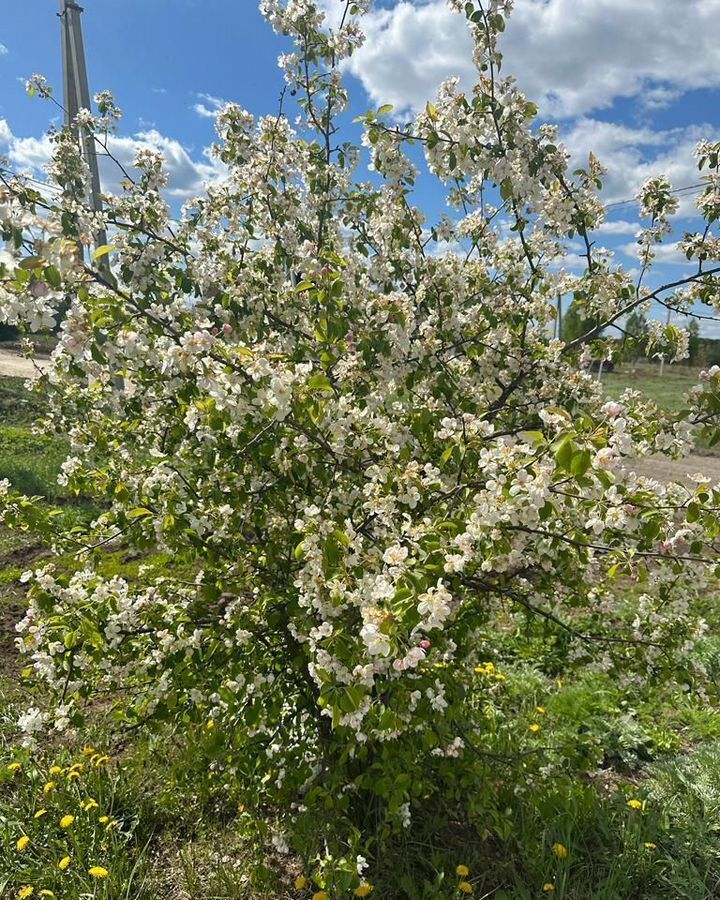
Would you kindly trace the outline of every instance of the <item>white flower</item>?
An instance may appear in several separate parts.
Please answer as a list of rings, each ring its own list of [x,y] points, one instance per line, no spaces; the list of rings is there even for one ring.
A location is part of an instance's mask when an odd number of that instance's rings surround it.
[[[389,565],[395,566],[400,565],[408,558],[408,548],[399,544],[395,544],[386,549],[383,555],[383,561]]]
[[[388,637],[380,631],[377,625],[373,623],[367,623],[362,628],[360,633],[361,637],[365,644],[369,655],[387,657],[390,653],[391,646]]]
[[[593,459],[593,466],[598,469],[607,470],[612,470],[618,466],[620,459],[619,453],[614,449],[610,447],[606,447],[600,449],[595,455]]]

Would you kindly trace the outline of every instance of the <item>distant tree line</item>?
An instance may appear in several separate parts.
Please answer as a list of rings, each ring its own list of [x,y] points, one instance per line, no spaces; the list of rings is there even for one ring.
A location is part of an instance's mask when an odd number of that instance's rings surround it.
[[[623,347],[620,359],[627,362],[636,362],[648,359],[644,339],[648,332],[648,321],[644,313],[637,309],[630,313],[622,327],[624,332],[621,341]],[[687,326],[688,336],[688,355],[684,362],[688,367],[720,365],[720,339],[700,336],[698,321],[692,318]],[[562,318],[561,336],[564,341],[570,342],[586,334],[598,325],[597,319],[587,316],[574,301],[565,312]]]

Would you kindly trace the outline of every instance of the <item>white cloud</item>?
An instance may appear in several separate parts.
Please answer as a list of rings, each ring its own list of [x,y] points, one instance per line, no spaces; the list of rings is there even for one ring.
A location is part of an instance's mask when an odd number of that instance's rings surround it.
[[[440,82],[451,75],[459,76],[465,84],[471,84],[476,73],[471,58],[472,51],[471,40],[463,17],[451,12],[442,0],[434,0],[421,6],[402,0],[391,9],[377,9],[363,19],[363,28],[366,33],[366,42],[349,60],[347,69],[360,80],[370,97],[378,105],[391,102],[398,110],[419,109],[434,95]]]
[[[195,103],[192,107],[195,113],[201,117],[215,119],[218,111],[226,102],[222,99],[206,93],[199,93],[195,95],[199,98],[199,102]]]
[[[170,198],[181,200],[194,196],[201,192],[205,183],[220,179],[225,171],[223,165],[211,157],[208,149],[202,150],[202,159],[195,159],[187,148],[175,139],[164,135],[155,129],[151,129],[138,132],[132,136],[111,136],[108,145],[109,151],[126,170],[131,171],[137,149],[144,147],[163,153],[170,178],[166,194]],[[0,119],[0,142],[6,145],[5,153],[14,169],[39,177],[51,159],[52,147],[48,134],[38,137],[19,137],[13,134],[6,121]],[[99,151],[99,165],[103,190],[110,193],[118,192],[124,176],[117,164]]]
[[[633,235],[641,229],[641,223],[624,220],[615,220],[613,221],[605,221],[596,231],[597,234],[606,235]]]
[[[689,261],[685,255],[679,248],[679,242],[672,242],[664,244],[659,244],[654,249],[655,259],[655,263],[668,265],[697,266],[697,262]],[[629,258],[638,261],[638,243],[630,242],[615,248]]]
[[[586,165],[591,149],[608,172],[603,179],[603,199],[610,204],[632,199],[644,181],[649,177],[660,174],[666,174],[675,188],[681,188],[698,183],[699,175],[693,154],[698,141],[703,138],[718,139],[718,128],[710,125],[697,125],[660,131],[644,128],[637,128],[582,116],[567,130],[561,130],[561,141],[571,153],[574,165]],[[696,190],[679,195],[680,205],[679,216],[691,216],[694,210],[693,202]]]
[[[0,56],[5,55],[9,53],[7,46],[1,43],[0,44]]]
[[[639,100],[643,108],[650,111],[654,110],[663,109],[669,106],[682,95],[683,91],[679,88],[673,88],[659,85],[654,87],[649,87],[641,93]]]
[[[666,104],[688,89],[720,86],[720,0],[683,0],[682,9],[672,0],[518,0],[502,42],[506,70],[517,77],[522,87],[538,102],[546,115],[573,116],[608,107],[618,97],[641,97],[648,109]],[[421,108],[443,78],[456,74],[467,86],[475,79],[470,40],[463,16],[450,11],[443,0],[399,0],[389,9],[377,9],[364,18],[367,43],[349,60],[348,69],[360,79],[374,103],[392,102],[400,109]],[[333,0],[322,0],[329,11],[336,5]]]

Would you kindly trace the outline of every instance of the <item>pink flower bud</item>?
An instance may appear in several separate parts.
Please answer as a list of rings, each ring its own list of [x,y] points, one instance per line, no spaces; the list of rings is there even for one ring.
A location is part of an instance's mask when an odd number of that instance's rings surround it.
[[[225,323],[222,329],[225,334],[231,334],[233,330],[233,326],[229,323]]]
[[[426,639],[420,642],[420,647],[425,651],[429,650],[431,646],[431,642]]]

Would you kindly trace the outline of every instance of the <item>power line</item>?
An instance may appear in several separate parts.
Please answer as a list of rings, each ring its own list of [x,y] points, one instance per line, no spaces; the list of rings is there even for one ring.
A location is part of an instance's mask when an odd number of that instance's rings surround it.
[[[616,207],[631,204],[635,204],[639,202],[637,196],[626,200],[616,201],[604,205],[605,210]],[[694,184],[680,187],[671,190],[670,193],[674,194],[678,194],[706,186],[705,182],[699,182]]]
[[[62,189],[48,181],[35,178],[26,174],[16,172],[8,168],[0,166],[0,174],[12,177],[17,177],[25,181],[39,186],[52,192],[59,194],[63,193]]]
[[[24,180],[56,192],[61,192],[61,188],[48,182],[24,174],[19,176],[23,178]],[[638,197],[607,203],[602,207],[606,210],[620,206],[639,203]],[[694,184],[672,189],[669,193],[678,194],[706,186],[704,182],[699,182]],[[14,176],[19,174],[5,167],[0,166],[0,173],[7,175]]]

